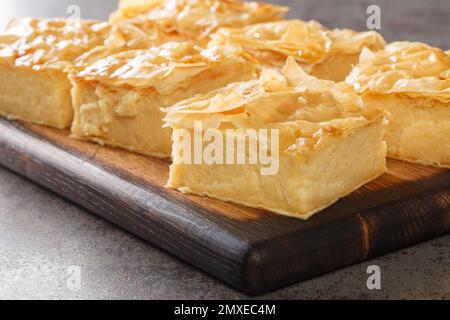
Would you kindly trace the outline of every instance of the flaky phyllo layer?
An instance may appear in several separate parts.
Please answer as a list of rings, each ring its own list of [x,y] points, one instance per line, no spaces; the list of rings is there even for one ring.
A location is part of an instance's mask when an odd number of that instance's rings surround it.
[[[281,20],[284,14],[288,10],[286,7],[276,6],[269,4],[253,2],[246,2],[238,0],[139,0],[121,0],[119,10],[113,13],[110,20],[115,23],[119,21],[155,21],[169,34],[176,34],[191,39],[198,40],[208,37],[209,34],[221,27],[239,27],[263,22]]]
[[[56,19],[47,19],[43,20],[27,18],[13,20],[8,26],[7,30],[0,34],[0,63],[7,64],[18,67],[30,68],[34,70],[55,69],[66,71],[72,68],[74,64],[85,65],[97,59],[122,51],[134,49],[144,49],[173,40],[179,40],[179,38],[168,35],[154,22],[146,21],[135,23],[118,23],[113,25],[105,22]]]
[[[383,48],[385,44],[383,39],[377,32],[356,32],[346,29],[329,30],[317,22],[313,21],[306,22],[301,20],[289,20],[283,21],[264,23],[238,28],[222,28],[212,35],[211,45],[236,45],[242,47],[253,55],[264,65],[283,66],[288,56],[292,56],[305,70],[324,61],[334,54],[358,54],[364,46],[376,50]]]
[[[281,151],[294,155],[305,155],[319,149],[327,144],[328,137],[344,137],[355,129],[366,125],[383,117],[383,112],[376,110],[366,111],[361,99],[348,84],[320,80],[305,73],[293,58],[289,58],[281,71],[270,69],[264,69],[258,79],[245,82],[233,83],[224,88],[202,95],[198,95],[163,110],[166,114],[165,123],[175,129],[192,129],[196,123],[201,122],[203,129],[217,129],[221,130],[237,128],[245,129],[250,128],[280,129],[280,145]]]
[[[102,46],[99,46],[81,56],[78,60],[78,64],[82,65],[113,54],[130,50],[146,49],[164,44],[164,43],[176,41],[184,41],[184,38],[177,35],[168,34],[156,23],[152,21],[130,21],[126,22],[118,22],[113,24],[107,23],[102,23],[104,42]]]
[[[37,70],[47,68],[64,69],[71,65],[74,60],[87,51],[104,43],[104,24],[91,21],[81,21],[57,19],[41,20],[29,18],[13,20],[9,25],[6,31],[0,34],[0,59],[1,63],[6,63],[20,67],[29,67]]]
[[[388,45],[384,50],[374,53],[369,50],[364,50],[361,55],[360,62],[353,70],[346,80],[346,82],[354,86],[356,90],[362,93],[389,94],[400,94],[411,97],[420,97],[434,99],[446,103],[450,103],[450,60],[449,51],[445,52],[438,48],[434,48],[422,43],[406,42],[396,42]]]
[[[232,57],[222,55],[220,48],[203,49],[189,42],[170,42],[158,47],[153,47],[147,50],[132,50],[109,56],[99,60],[84,68],[80,68],[74,77],[83,81],[93,81],[110,86],[139,89],[151,89],[162,95],[168,95],[177,89],[187,88],[201,77],[204,72],[211,71],[219,73],[222,60],[233,59],[245,62],[237,50]]]

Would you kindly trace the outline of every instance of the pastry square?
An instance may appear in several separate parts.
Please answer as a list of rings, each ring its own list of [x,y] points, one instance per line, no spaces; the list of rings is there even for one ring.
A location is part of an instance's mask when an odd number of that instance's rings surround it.
[[[306,74],[296,63],[293,58],[289,58],[284,68],[280,71],[273,69],[263,69],[259,79],[231,84],[224,88],[188,99],[166,109],[165,122],[173,128],[173,161],[167,186],[184,192],[206,196],[299,218],[306,219],[385,172],[386,145],[383,140],[384,114],[381,110],[365,110],[361,99],[350,86],[342,82],[337,84],[331,81],[321,80]]]
[[[146,48],[160,42],[169,41],[173,39],[162,32],[158,26],[150,22],[135,24],[120,24],[114,25],[92,21],[86,21],[55,19],[42,20],[26,18],[12,21],[6,31],[0,35],[0,115],[12,119],[18,119],[59,128],[65,128],[70,127],[73,117],[73,111],[70,92],[71,86],[68,76],[72,71],[75,65],[82,65],[96,59],[129,49]]]
[[[289,8],[265,3],[255,2],[247,2],[239,0],[124,0],[120,0],[119,9],[111,15],[110,21],[114,23],[121,21],[152,21],[158,23],[168,34],[181,36],[190,41],[202,41],[207,40],[209,35],[221,27],[242,27],[248,25],[264,22],[281,20]]]
[[[385,43],[381,35],[375,32],[357,32],[346,29],[329,30],[317,22],[313,21],[306,22],[301,20],[288,20],[283,21],[263,23],[239,28],[223,28],[211,35],[212,40],[210,46],[218,45],[227,46],[239,46],[248,52],[264,66],[282,68],[288,56],[294,57],[304,70],[310,74],[322,79],[337,81],[343,81],[357,62],[363,47],[367,47],[374,51],[384,48]]]
[[[171,155],[171,128],[163,128],[163,114],[160,109],[197,94],[219,88],[231,82],[247,80],[254,77],[256,68],[242,53],[236,52],[230,55],[223,55],[220,49],[203,49],[186,42],[170,42],[158,47],[153,47],[147,50],[131,50],[104,58],[78,70],[72,78],[73,89],[72,94],[75,115],[71,131],[73,137],[118,147],[142,154],[165,158]]]
[[[368,108],[384,108],[389,114],[385,137],[388,147],[388,156],[411,162],[440,167],[450,167],[450,54],[422,43],[402,42],[396,42],[388,45],[385,50],[374,53],[367,50],[362,53],[360,62],[345,81],[353,86],[361,94]]]
[[[103,44],[103,37],[93,31],[97,23],[91,22],[81,22],[56,20],[19,19],[11,22],[7,30],[0,35],[0,115],[12,119],[18,119],[60,128],[65,128],[71,125],[73,113],[70,101],[70,83],[67,77],[67,73],[76,58],[98,45]]]

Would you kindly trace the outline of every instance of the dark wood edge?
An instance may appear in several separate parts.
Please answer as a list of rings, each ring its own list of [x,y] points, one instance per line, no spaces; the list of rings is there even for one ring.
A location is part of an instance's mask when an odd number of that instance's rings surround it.
[[[147,191],[131,182],[124,185],[123,179],[104,169],[91,163],[88,159],[82,159],[55,146],[45,140],[30,134],[25,130],[0,118],[0,164],[77,204],[93,212],[130,232],[231,285],[243,291],[242,258],[250,248],[247,243],[239,243],[212,223],[205,222],[202,230],[196,230],[195,225],[188,223],[192,217],[200,214],[198,207],[194,209],[182,203],[170,201],[157,192]],[[222,240],[218,245],[220,249],[220,254],[216,251],[211,251],[205,244],[208,240],[207,235],[212,233]],[[191,252],[198,252],[198,257],[192,255]]]
[[[388,253],[450,233],[450,186],[439,190],[433,190],[357,213],[357,220],[347,216],[332,223],[322,225],[321,234],[317,234],[317,230],[313,228],[302,232],[260,243],[251,248],[245,262],[244,277],[246,281],[247,294],[256,295],[263,294],[296,282],[307,279]],[[304,243],[315,243],[304,250]],[[329,245],[335,243],[331,238],[341,239],[336,245]],[[301,278],[295,276],[302,274]],[[279,253],[278,257],[274,252]],[[286,245],[287,240],[290,245]]]

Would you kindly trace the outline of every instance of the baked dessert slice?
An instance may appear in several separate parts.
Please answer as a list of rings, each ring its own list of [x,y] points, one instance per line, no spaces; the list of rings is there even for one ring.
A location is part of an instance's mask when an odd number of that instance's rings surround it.
[[[196,41],[202,41],[207,40],[209,35],[221,27],[242,27],[248,25],[264,22],[281,20],[289,8],[265,3],[255,2],[247,2],[239,0],[126,0],[120,0],[119,9],[111,15],[110,21],[114,23],[121,21],[152,21],[158,23],[168,34],[182,36],[187,40]]]
[[[388,45],[385,50],[374,53],[367,50],[362,54],[360,62],[345,81],[353,86],[362,96],[366,105],[370,108],[382,107],[389,112],[388,121],[385,137],[388,147],[388,156],[416,163],[441,167],[450,167],[450,55],[440,49],[431,47],[425,44],[408,42],[396,42]]]
[[[211,45],[238,46],[243,48],[257,59],[261,65],[282,68],[288,56],[294,57],[304,70],[310,74],[323,79],[338,81],[343,81],[350,72],[353,65],[357,64],[362,48],[367,47],[374,51],[384,48],[385,43],[381,35],[375,32],[357,32],[347,29],[341,29],[329,30],[317,22],[313,21],[306,22],[301,20],[288,20],[283,21],[263,23],[239,28],[223,28],[211,35]]]
[[[75,65],[82,65],[96,59],[129,49],[144,48],[163,42],[173,40],[173,36],[165,35],[157,24],[149,22],[122,24],[113,25],[102,22],[55,19],[47,19],[43,20],[27,18],[12,21],[6,31],[0,35],[0,115],[13,119],[18,119],[59,128],[65,128],[71,125],[73,117],[73,109],[71,103],[71,86],[68,76],[73,69]]]
[[[70,127],[73,113],[70,101],[70,83],[67,77],[67,73],[76,58],[87,51],[103,43],[103,37],[94,31],[96,22],[82,22],[55,20],[19,19],[11,22],[8,28],[0,37],[0,114],[11,119],[19,119],[60,128]]]
[[[78,70],[72,77],[73,90],[72,95],[75,114],[71,131],[73,137],[118,147],[143,154],[159,157],[171,157],[171,128],[163,128],[163,113],[159,110],[198,93],[204,93],[232,82],[252,79],[255,75],[255,65],[239,52],[234,52],[230,55],[221,55],[221,48],[202,49],[188,42],[170,42],[161,46],[143,50],[131,50],[104,58]]]
[[[274,69],[264,69],[259,79],[231,84],[224,88],[188,99],[166,109],[165,122],[173,128],[173,163],[170,167],[170,175],[167,186],[184,192],[212,197],[303,219],[307,218],[385,172],[386,147],[383,138],[384,112],[377,110],[366,111],[360,98],[351,87],[342,82],[337,84],[331,81],[320,80],[305,73],[290,57],[281,72]]]

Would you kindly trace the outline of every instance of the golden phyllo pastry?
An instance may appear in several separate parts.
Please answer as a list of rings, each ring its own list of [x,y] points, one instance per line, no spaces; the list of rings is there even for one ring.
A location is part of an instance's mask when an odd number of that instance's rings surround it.
[[[388,145],[388,156],[422,164],[444,167],[450,167],[450,57],[448,53],[421,43],[405,42],[396,42],[388,45],[385,50],[374,53],[367,50],[362,53],[359,63],[348,77],[346,82],[353,85],[357,91],[361,93],[366,105],[372,108],[382,107],[389,112],[385,138]]]
[[[73,103],[75,114],[72,132],[74,137],[120,147],[143,154],[161,157],[170,157],[171,149],[171,130],[163,127],[161,109],[198,93],[204,93],[221,87],[231,82],[247,80],[255,77],[255,66],[237,51],[229,55],[222,55],[219,48],[202,49],[186,42],[171,42],[161,46],[145,50],[132,50],[98,60],[85,68],[80,68],[73,78]]]
[[[222,28],[211,36],[211,45],[240,46],[255,57],[263,66],[278,67],[282,68],[288,56],[294,57],[304,70],[318,78],[336,81],[341,81],[345,79],[354,64],[358,62],[359,55],[365,46],[373,50],[383,49],[385,43],[382,37],[376,32],[355,32],[347,29],[339,30],[329,30],[314,21],[289,20],[276,22],[258,24],[241,28]]]
[[[377,110],[366,111],[361,99],[350,86],[342,82],[337,84],[331,81],[320,80],[305,73],[291,57],[282,70],[263,69],[259,79],[232,84],[204,95],[198,95],[165,109],[165,122],[173,128],[173,163],[170,168],[170,176],[167,186],[188,193],[204,195],[253,207],[266,209],[281,214],[306,219],[386,171],[385,162],[386,148],[383,138],[384,112]]]
[[[117,53],[129,50],[145,49],[161,45],[168,42],[179,41],[185,41],[182,37],[172,34],[168,34],[156,23],[152,21],[130,21],[126,22],[118,22],[113,24],[107,23],[98,24],[103,28],[98,28],[96,32],[101,31],[105,40],[103,44],[88,52],[78,59],[80,63],[78,64],[85,64],[91,61]]]
[[[0,114],[9,118],[18,119],[60,128],[70,127],[73,117],[73,111],[70,94],[71,87],[68,76],[73,70],[75,65],[81,66],[99,58],[128,49],[147,48],[161,42],[168,41],[172,38],[161,32],[159,27],[153,23],[127,24],[120,24],[114,25],[92,21],[88,21],[53,19],[43,20],[27,18],[12,21],[6,31],[0,35]]]
[[[113,13],[110,20],[115,23],[119,21],[153,21],[158,23],[169,34],[181,36],[188,40],[200,41],[208,38],[209,34],[221,27],[242,27],[248,25],[264,22],[281,20],[288,8],[264,3],[252,2],[246,2],[239,0],[122,0],[119,6],[119,10]]]
[[[98,25],[94,22],[86,22],[59,20],[20,19],[12,21],[6,31],[0,35],[0,114],[13,119],[19,119],[61,128],[70,126],[73,114],[70,96],[70,84],[67,75],[78,57],[98,45],[103,44],[103,36],[96,32]]]

